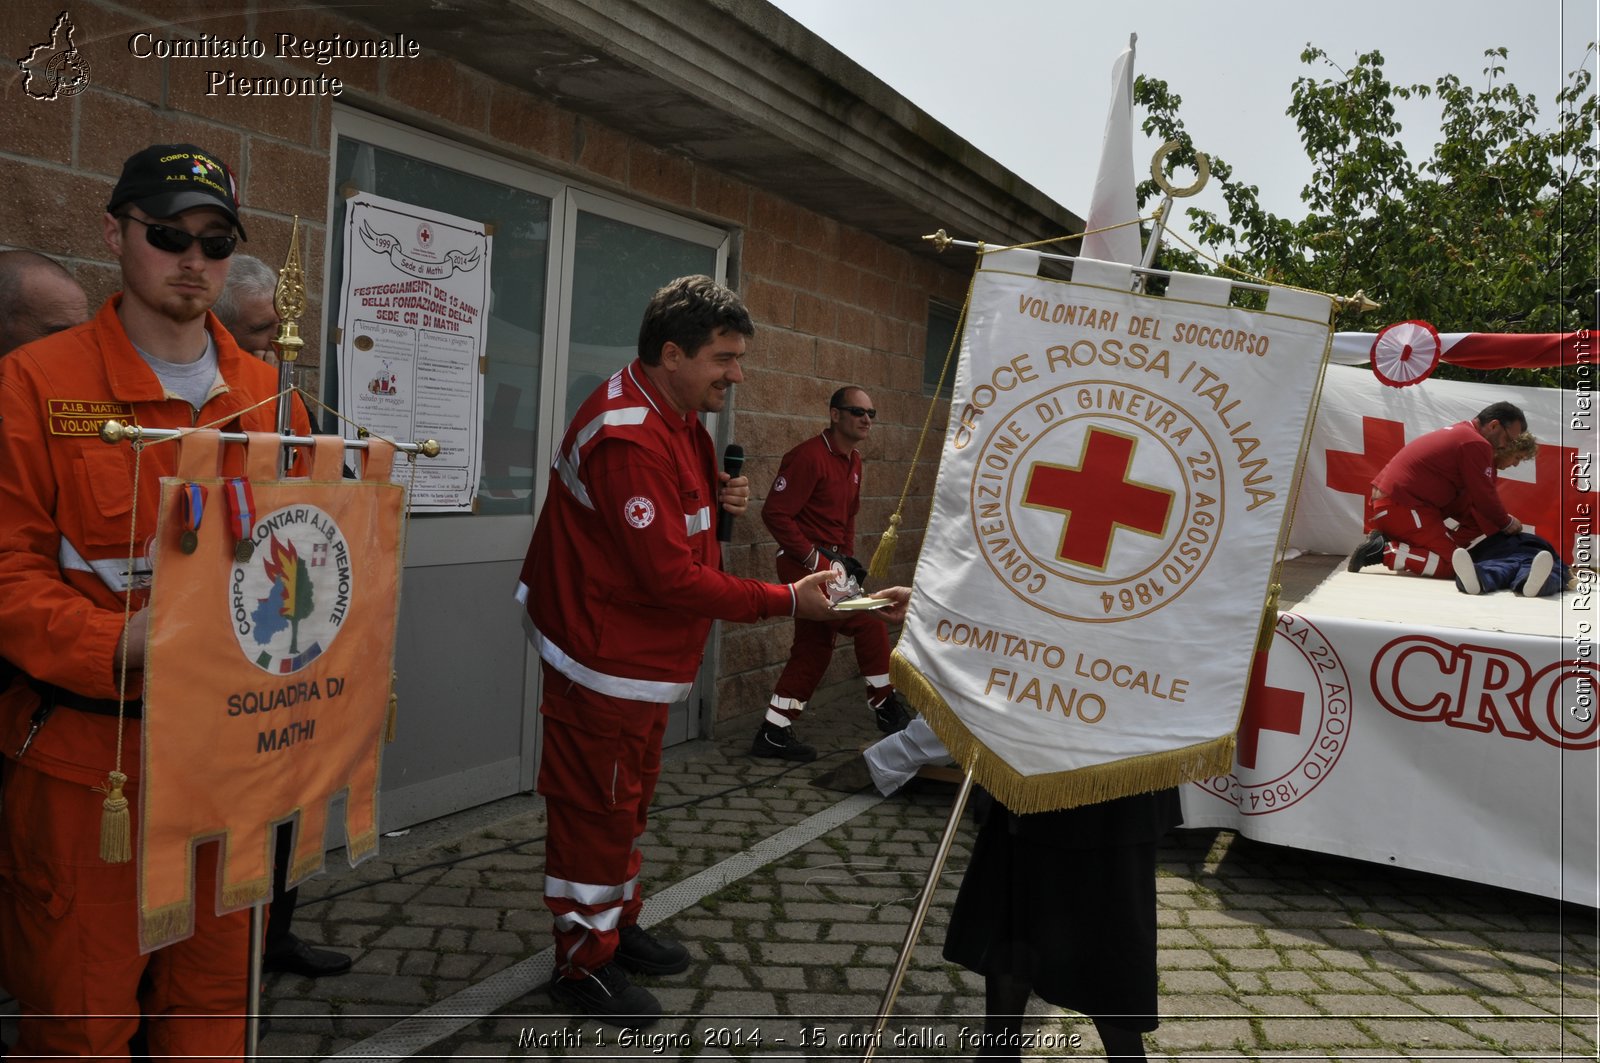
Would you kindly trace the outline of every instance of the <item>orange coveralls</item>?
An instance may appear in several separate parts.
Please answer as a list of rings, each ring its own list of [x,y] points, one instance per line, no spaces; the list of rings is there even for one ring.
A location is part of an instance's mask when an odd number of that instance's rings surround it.
[[[45,1055],[124,1059],[141,1012],[148,1016],[151,1055],[236,1059],[243,1057],[249,916],[243,911],[217,917],[203,899],[217,897],[216,846],[202,847],[197,864],[195,935],[145,956],[139,952],[137,898],[140,720],[122,722],[121,759],[133,821],[134,861],[113,866],[98,857],[102,794],[97,791],[117,762],[118,719],[58,704],[18,759],[40,697],[23,678],[0,697],[0,755],[6,757],[0,813],[0,981],[21,1004],[20,1036],[12,1058]],[[133,447],[100,442],[97,429],[108,417],[157,428],[216,423],[225,430],[276,431],[275,402],[244,411],[277,392],[276,371],[239,349],[214,315],[206,320],[217,350],[219,378],[198,415],[184,400],[168,397],[155,374],[132,346],[115,312],[121,296],[113,296],[88,323],[25,346],[0,361],[0,654],[33,678],[89,700],[119,696],[115,652],[123,627],[130,540],[135,554],[132,611],[146,606],[162,475],[174,475],[176,446],[150,445],[140,455],[135,497]],[[238,447],[225,447],[225,475],[244,475]],[[214,494],[205,519],[227,520],[226,507]],[[302,406],[294,404],[294,424],[302,434],[310,427]],[[141,675],[132,672],[127,697],[140,697]]]

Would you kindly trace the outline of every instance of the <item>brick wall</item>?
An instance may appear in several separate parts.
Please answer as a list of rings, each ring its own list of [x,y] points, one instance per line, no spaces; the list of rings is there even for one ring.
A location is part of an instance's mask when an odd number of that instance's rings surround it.
[[[317,388],[333,102],[326,97],[207,97],[205,71],[225,66],[244,76],[338,76],[346,85],[341,101],[558,173],[736,231],[735,279],[759,324],[746,383],[736,391],[734,423],[757,498],[767,492],[783,452],[826,424],[826,399],[843,382],[868,388],[881,415],[865,450],[867,477],[859,530],[861,560],[867,560],[900,495],[928,406],[921,389],[928,299],[961,302],[965,276],[670,152],[666,152],[446,59],[301,61],[133,58],[127,41],[134,32],[265,37],[285,26],[282,11],[253,1],[218,15],[213,4],[196,0],[141,0],[119,5],[80,0],[71,6],[77,44],[91,72],[88,86],[77,96],[50,101],[28,99],[13,66],[0,82],[1,246],[37,249],[64,261],[98,306],[120,283],[100,234],[100,215],[125,158],[149,143],[191,141],[214,151],[236,170],[251,253],[277,266],[287,250],[292,216],[300,214],[309,304],[302,323],[304,386]],[[763,705],[788,653],[789,621],[725,628],[718,715],[728,717]],[[931,489],[944,412],[939,410],[911,489],[893,580],[909,580]],[[59,0],[6,0],[0,7],[0,40],[18,55],[47,36],[61,9]],[[728,551],[728,567],[739,574],[771,579],[774,547],[753,506]],[[320,9],[294,7],[290,27],[303,38],[375,36],[372,29]],[[854,675],[853,654],[845,647],[825,683]]]

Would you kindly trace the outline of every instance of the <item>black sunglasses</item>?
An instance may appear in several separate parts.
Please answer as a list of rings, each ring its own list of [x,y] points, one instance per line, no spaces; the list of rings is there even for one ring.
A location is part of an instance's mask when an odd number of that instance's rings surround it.
[[[234,235],[216,236],[197,236],[181,229],[147,221],[131,215],[121,215],[124,219],[137,222],[145,227],[147,243],[159,250],[176,254],[184,254],[197,240],[205,257],[214,260],[225,260],[233,254],[237,245],[237,239]]]
[[[834,408],[842,411],[856,417],[865,417],[875,420],[877,415],[877,409],[851,405],[845,406],[834,406]]]

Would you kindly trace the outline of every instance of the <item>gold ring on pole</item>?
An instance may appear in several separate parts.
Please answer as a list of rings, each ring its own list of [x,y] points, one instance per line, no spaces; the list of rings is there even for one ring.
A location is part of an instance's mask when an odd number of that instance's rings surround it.
[[[1169,140],[1160,147],[1152,159],[1151,170],[1152,179],[1166,194],[1175,198],[1186,198],[1197,194],[1208,182],[1210,173],[1208,155],[1196,151],[1194,164],[1197,174],[1197,179],[1192,185],[1181,189],[1173,187],[1163,170],[1163,164],[1166,157],[1181,146],[1177,140]]]

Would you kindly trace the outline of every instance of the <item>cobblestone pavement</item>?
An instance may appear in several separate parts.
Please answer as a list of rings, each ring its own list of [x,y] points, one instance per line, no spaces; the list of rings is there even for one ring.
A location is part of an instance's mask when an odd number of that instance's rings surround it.
[[[954,788],[920,781],[890,800],[845,790],[866,782],[856,751],[876,735],[854,696],[809,709],[801,733],[823,753],[813,765],[790,766],[744,756],[756,718],[723,723],[718,737],[670,751],[645,841],[646,922],[689,945],[695,963],[684,975],[646,980],[669,1016],[630,1044],[595,1022],[561,1016],[542,987],[550,972],[548,917],[540,903],[544,817],[536,800],[521,799],[499,816],[464,816],[415,832],[425,843],[385,840],[380,856],[351,871],[330,856],[330,872],[303,887],[296,932],[355,954],[353,973],[316,981],[283,974],[266,979],[264,1058],[313,1058],[860,1058],[952,803]],[[1211,831],[1177,831],[1161,849],[1158,875],[1162,1027],[1147,1038],[1154,1058],[1293,1059],[1596,1059],[1597,1034],[1596,912],[1523,894],[1258,843]],[[880,1058],[972,1058],[963,1034],[982,1028],[982,980],[941,960],[939,945],[972,838],[965,825],[955,843],[894,1011],[875,1054]],[[1025,1058],[1092,1058],[1100,1047],[1091,1023],[1037,1003],[1025,1030],[1039,1037]]]

